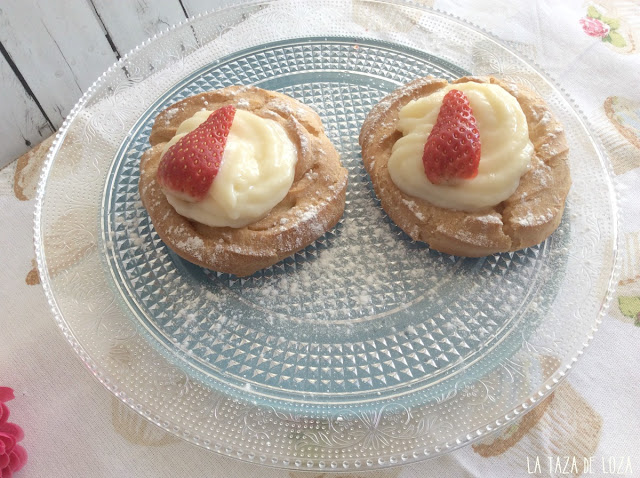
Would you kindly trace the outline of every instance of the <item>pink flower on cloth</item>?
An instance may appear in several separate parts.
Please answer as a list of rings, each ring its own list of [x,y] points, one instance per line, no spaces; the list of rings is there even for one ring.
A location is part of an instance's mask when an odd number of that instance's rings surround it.
[[[26,462],[28,457],[25,449],[17,443],[23,439],[24,433],[21,427],[15,424],[8,422],[9,414],[9,409],[4,403],[14,399],[14,394],[12,389],[7,387],[0,387],[0,478],[9,478],[13,476],[13,472],[17,472],[23,467]]]
[[[596,18],[594,18],[587,16],[579,20],[582,27],[585,33],[590,36],[595,37],[602,38],[606,37],[609,33],[611,29],[609,25]]]
[[[599,38],[603,43],[607,43],[616,48],[623,48],[627,47],[627,41],[621,30],[621,19],[607,16],[591,4],[587,9],[587,15],[579,20],[584,32],[591,37]]]

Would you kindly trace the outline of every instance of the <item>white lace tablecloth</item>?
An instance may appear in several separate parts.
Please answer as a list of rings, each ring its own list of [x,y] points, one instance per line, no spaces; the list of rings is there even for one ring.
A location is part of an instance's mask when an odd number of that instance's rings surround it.
[[[366,474],[374,477],[473,476],[640,476],[640,244],[640,3],[622,0],[600,0],[596,2],[514,1],[503,0],[447,1],[421,1],[470,21],[508,42],[515,49],[526,53],[556,79],[581,107],[609,155],[621,200],[621,233],[625,247],[619,286],[610,310],[593,341],[568,378],[553,394],[512,426],[491,437],[447,455],[416,464]],[[35,187],[47,145],[0,170],[0,385],[14,388],[17,398],[10,403],[12,421],[23,426],[26,436],[22,443],[29,452],[29,462],[16,476],[59,476],[100,477],[104,476],[171,477],[237,476],[296,477],[302,472],[264,468],[226,458],[179,440],[140,418],[94,380],[74,354],[54,323],[36,273],[32,239]],[[312,472],[304,476],[326,477],[331,474]],[[384,16],[367,21],[385,21]]]

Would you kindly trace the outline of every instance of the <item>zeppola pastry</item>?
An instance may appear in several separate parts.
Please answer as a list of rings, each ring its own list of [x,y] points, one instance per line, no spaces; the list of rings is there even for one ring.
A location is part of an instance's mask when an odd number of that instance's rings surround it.
[[[568,148],[563,129],[539,95],[522,86],[504,82],[492,77],[464,77],[449,84],[446,80],[425,77],[415,80],[391,93],[373,108],[363,124],[359,138],[364,163],[383,208],[394,222],[414,240],[426,242],[433,249],[453,255],[479,257],[499,252],[513,251],[539,244],[559,226],[571,181],[568,162]]]
[[[254,87],[234,86],[186,98],[158,114],[150,135],[150,147],[141,158],[139,188],[141,198],[161,239],[182,258],[210,269],[245,276],[274,264],[308,245],[336,225],[344,211],[347,177],[337,152],[325,134],[319,116],[310,108],[288,96]]]

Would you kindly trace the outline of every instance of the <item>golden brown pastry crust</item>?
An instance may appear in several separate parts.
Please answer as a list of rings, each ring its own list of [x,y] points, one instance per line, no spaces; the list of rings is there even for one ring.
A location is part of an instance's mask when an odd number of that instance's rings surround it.
[[[214,270],[244,276],[274,264],[308,245],[337,224],[344,211],[347,180],[347,170],[341,166],[339,155],[325,134],[319,116],[309,107],[285,95],[253,87],[233,86],[186,98],[158,114],[150,136],[151,148],[141,157],[139,188],[141,198],[160,237],[175,252],[186,260]],[[212,111],[228,104],[278,122],[285,130],[299,152],[293,183],[286,197],[261,220],[241,228],[206,226],[179,215],[170,204],[156,181],[156,174],[163,148],[173,136],[181,123],[203,108]]]
[[[568,162],[568,148],[562,125],[554,118],[544,100],[533,92],[519,85],[501,81],[493,77],[464,77],[452,83],[471,82],[498,84],[517,99],[527,119],[530,139],[534,146],[531,168],[521,179],[517,190],[506,200],[494,207],[478,212],[467,212],[442,208],[403,192],[392,182],[388,169],[388,162],[393,145],[402,135],[395,127],[400,109],[410,101],[430,94],[448,85],[446,80],[425,77],[416,80],[396,90],[386,97],[371,110],[362,127],[359,139],[364,163],[383,208],[394,222],[414,240],[426,242],[434,249],[449,254],[470,257],[480,257],[499,252],[514,251],[540,243],[557,228],[561,220],[565,202],[571,183]]]

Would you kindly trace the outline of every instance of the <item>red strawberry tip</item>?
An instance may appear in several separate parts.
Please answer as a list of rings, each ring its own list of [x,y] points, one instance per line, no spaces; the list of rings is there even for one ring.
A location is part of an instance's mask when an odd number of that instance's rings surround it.
[[[478,173],[478,168],[481,155],[481,148],[479,132],[468,98],[464,92],[453,88],[445,95],[435,124],[425,144],[423,154],[423,164],[426,175],[429,181],[434,184],[453,184],[476,177]]]
[[[226,143],[235,114],[236,108],[232,105],[227,105],[216,110],[201,124],[195,129],[184,136],[166,151],[160,163],[157,173],[157,179],[161,187],[167,191],[187,201],[196,202],[202,201],[206,196],[220,168]]]

